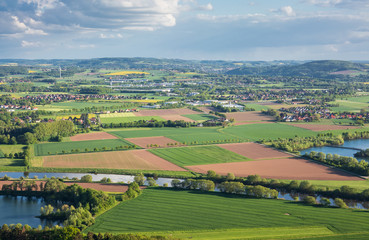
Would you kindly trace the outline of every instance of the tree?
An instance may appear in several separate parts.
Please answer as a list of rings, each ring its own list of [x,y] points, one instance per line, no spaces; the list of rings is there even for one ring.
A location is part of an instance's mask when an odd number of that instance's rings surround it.
[[[303,200],[303,202],[307,204],[312,205],[316,204],[316,200],[315,197],[311,196],[306,196]]]
[[[141,173],[137,175],[134,177],[134,180],[137,184],[141,186],[144,185],[145,179],[144,175],[142,174],[144,173]]]
[[[235,175],[232,173],[228,173],[226,179],[228,181],[233,181],[235,179]]]
[[[215,171],[211,170],[210,169],[207,173],[207,177],[210,178],[216,178],[216,174]]]
[[[347,204],[340,198],[335,198],[334,201],[335,205],[340,208],[348,208]]]
[[[86,175],[82,176],[80,181],[82,182],[91,183],[92,181],[92,176],[90,175]]]
[[[327,207],[331,205],[331,202],[329,198],[321,198],[320,202],[323,206]]]

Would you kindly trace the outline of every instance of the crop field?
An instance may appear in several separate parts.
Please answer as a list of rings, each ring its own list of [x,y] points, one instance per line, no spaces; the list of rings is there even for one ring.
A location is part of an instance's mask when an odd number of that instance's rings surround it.
[[[247,112],[240,112],[230,113],[226,113],[226,115],[228,119],[232,119],[232,117],[235,121],[236,122],[257,121],[273,121],[274,119],[273,117],[266,115],[263,114],[259,112],[254,111],[251,111]]]
[[[291,155],[278,150],[268,147],[264,146],[260,144],[250,142],[248,143],[223,144],[217,146],[219,146],[220,147],[241,155],[254,160],[259,159],[284,158],[293,156]]]
[[[220,128],[151,128],[142,128],[138,130],[133,130],[111,131],[107,131],[110,133],[121,138],[132,138],[145,137],[164,136],[182,143],[190,144],[188,143],[198,144],[202,144],[217,143],[221,141],[241,139],[244,139],[240,137],[222,133],[217,130]]]
[[[104,114],[100,114],[100,119],[107,118],[123,117],[135,117],[135,114],[132,112],[126,112],[122,113],[114,113]]]
[[[335,130],[339,130],[354,129],[361,128],[358,126],[352,126],[336,125],[318,124],[289,124],[289,125],[313,131],[322,131]]]
[[[205,164],[225,163],[236,162],[250,161],[250,159],[217,146],[196,146],[194,147],[184,147],[174,148],[158,149],[154,149],[148,150],[152,153],[179,166],[185,166]]]
[[[44,157],[44,162],[43,167],[58,168],[92,168],[115,169],[157,170],[178,171],[186,171],[178,166],[163,159],[145,150],[132,150],[130,151],[120,151],[108,152],[90,153],[72,154],[64,155],[48,156]]]
[[[346,172],[307,160],[299,158],[285,158],[281,159],[266,159],[255,161],[244,162],[222,163],[215,164],[187,166],[187,168],[193,171],[206,174],[210,169],[221,175],[226,175],[230,172],[235,174],[235,176],[244,177],[257,174],[264,178],[301,180],[338,180],[345,181],[352,180],[362,181],[362,179]]]
[[[100,119],[101,123],[125,123],[139,121],[141,120],[148,121],[153,119],[159,121],[164,121],[166,120],[161,117],[155,116],[135,116],[131,117],[108,117],[102,118]]]
[[[86,102],[80,102],[70,101],[68,102],[63,102],[55,103],[44,105],[36,105],[36,106],[39,110],[52,111],[68,110],[77,109],[82,109],[88,107],[92,108],[93,107],[103,107],[120,106],[124,105],[124,103],[110,102],[96,102],[92,101]]]
[[[191,119],[195,121],[204,121],[217,119],[217,117],[207,114],[189,114],[185,115],[181,115],[187,118]]]
[[[35,144],[34,147],[36,156],[43,156],[59,154],[64,150],[66,152],[70,152],[75,149],[77,149],[81,152],[85,152],[85,149],[88,149],[88,151],[93,151],[94,148],[101,149],[105,147],[108,149],[115,149],[116,147],[134,145],[127,141],[120,139],[109,139],[107,140],[95,140],[85,141],[71,142],[49,143]]]
[[[70,118],[74,119],[75,118],[80,118],[81,116],[81,114],[73,114],[71,115],[66,115],[56,116],[56,120],[58,120],[65,119],[65,120]],[[90,119],[97,116],[95,115],[97,114],[88,114],[88,118]]]
[[[222,132],[231,136],[246,139],[250,141],[255,141],[263,139],[268,139],[289,138],[297,136],[303,137],[312,136],[317,136],[317,133],[312,131],[284,124],[273,123],[271,124],[250,124],[230,127],[220,130]]]
[[[368,212],[346,209],[314,207],[283,200],[246,198],[238,196],[219,193],[203,193],[196,191],[178,191],[160,188],[161,189],[145,189],[142,195],[135,199],[121,203],[112,209],[97,217],[95,224],[90,227],[85,231],[118,233],[151,232],[169,232],[175,236],[187,236],[194,239],[213,239],[213,237],[205,237],[215,231],[219,233],[214,239],[241,239],[247,236],[247,230],[257,238],[273,239],[291,237],[318,236],[325,236],[331,234],[358,233],[367,232],[369,227]],[[231,236],[245,228],[245,232],[238,233],[235,238]]]
[[[131,142],[136,145],[143,148],[164,147],[175,146],[180,145],[182,144],[174,140],[161,136],[159,137],[154,137],[134,138],[126,138],[127,141]]]
[[[176,115],[195,114],[201,114],[201,112],[197,112],[186,108],[181,108],[183,109],[167,109],[149,110],[142,110],[138,112],[135,113],[136,116],[157,116],[172,115]]]
[[[106,74],[104,75],[113,76],[120,76],[134,74],[151,74],[147,72],[137,71],[119,71],[121,72],[117,72]]]
[[[161,117],[166,120],[176,121],[180,121],[182,120],[186,122],[193,122],[193,120],[184,116],[180,115],[176,114],[178,115],[162,115]]]
[[[268,105],[263,105],[252,103],[250,104],[246,103],[246,107],[249,108],[254,108],[256,112],[257,111],[265,110],[269,109]]]
[[[117,137],[110,134],[106,132],[90,132],[92,133],[78,134],[77,135],[70,137],[71,142],[72,141],[80,141],[97,140],[116,139],[117,139]]]

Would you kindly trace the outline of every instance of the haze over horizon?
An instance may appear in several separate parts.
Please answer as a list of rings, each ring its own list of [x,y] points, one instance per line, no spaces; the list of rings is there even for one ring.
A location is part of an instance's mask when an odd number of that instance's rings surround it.
[[[247,0],[128,0],[96,0],[92,2],[88,0],[3,0],[0,4],[0,44],[1,58],[48,59],[78,59],[108,57],[141,57],[220,60],[316,60],[329,59],[352,60],[368,60],[369,48],[369,14],[369,0],[277,0],[272,2],[264,0],[257,1]]]

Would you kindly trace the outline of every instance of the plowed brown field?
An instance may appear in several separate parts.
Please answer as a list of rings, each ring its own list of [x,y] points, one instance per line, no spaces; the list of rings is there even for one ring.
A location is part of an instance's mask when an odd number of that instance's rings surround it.
[[[225,149],[236,153],[251,159],[262,159],[281,158],[287,158],[292,156],[292,155],[279,151],[269,147],[264,146],[260,144],[249,142],[248,143],[244,143],[224,144],[219,144],[218,146]]]
[[[240,122],[255,121],[270,121],[274,120],[274,118],[270,116],[265,115],[260,112],[251,111],[249,112],[243,112],[227,113],[226,115],[228,119],[229,119],[233,118],[236,122]]]
[[[126,138],[125,140],[129,141],[143,148],[151,148],[151,147],[147,145],[157,145],[157,147],[168,147],[167,143],[171,143],[173,144],[177,143],[177,145],[178,147],[181,143],[178,142],[169,138],[162,136],[158,136],[160,137],[151,137],[133,138]]]
[[[160,117],[166,120],[176,121],[177,119],[178,121],[182,120],[186,122],[196,122],[196,121],[186,117],[179,115],[163,115]]]
[[[208,170],[213,170],[218,174],[225,175],[228,173],[233,173],[239,177],[244,177],[257,174],[264,178],[301,180],[363,180],[360,178],[349,174],[338,169],[332,168],[306,160],[297,158],[286,158],[284,159],[278,159],[254,161],[242,162],[227,163],[203,165],[189,166],[187,168],[193,171],[203,173],[207,173]]]
[[[95,168],[118,169],[128,169],[151,170],[185,171],[186,171],[178,166],[167,161],[145,150],[132,150],[130,151],[117,151],[109,152],[89,153],[73,154],[49,156],[44,157],[44,162],[43,167],[68,168]]]
[[[91,132],[93,133],[78,134],[69,138],[71,139],[69,140],[74,141],[79,141],[94,140],[98,140],[113,139],[117,139],[117,137],[110,134],[106,132]]]
[[[353,129],[360,128],[357,126],[351,126],[333,125],[332,125],[314,124],[288,124],[297,127],[298,127],[314,131],[321,131],[334,130],[338,130]]]
[[[197,112],[192,110],[183,108],[184,109],[168,109],[150,110],[140,110],[139,112],[133,113],[137,116],[159,116],[172,115],[176,115],[195,114],[201,114],[201,112]]]

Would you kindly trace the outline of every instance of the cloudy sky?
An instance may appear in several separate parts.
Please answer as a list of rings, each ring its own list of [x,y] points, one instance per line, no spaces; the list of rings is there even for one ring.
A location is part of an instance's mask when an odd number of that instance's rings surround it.
[[[330,59],[353,60],[369,60],[369,0],[0,0],[0,58],[81,58],[104,57],[147,57],[193,59],[256,60],[307,60]]]

